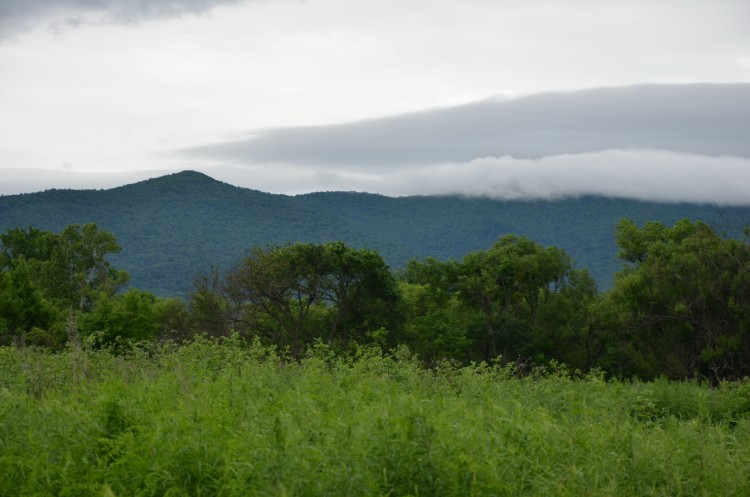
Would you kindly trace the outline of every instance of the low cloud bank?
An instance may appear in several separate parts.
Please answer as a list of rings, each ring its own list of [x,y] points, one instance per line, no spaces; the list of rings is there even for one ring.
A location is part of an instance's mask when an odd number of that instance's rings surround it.
[[[715,157],[646,150],[609,150],[600,152],[553,156],[540,159],[516,159],[509,157],[487,157],[463,163],[440,164],[396,170],[360,170],[356,168],[315,168],[286,164],[267,164],[248,167],[219,166],[203,170],[208,174],[232,184],[273,192],[293,194],[320,191],[363,191],[393,196],[424,195],[452,195],[479,196],[502,199],[554,199],[596,195],[652,201],[708,203],[723,205],[750,205],[750,159],[733,157]]]
[[[189,166],[218,180],[239,186],[263,191],[290,195],[322,191],[359,191],[394,196],[425,195],[458,195],[516,200],[573,198],[588,195],[597,195],[650,201],[704,203],[723,205],[750,205],[750,159],[735,157],[717,157],[648,150],[607,150],[599,152],[557,155],[538,159],[517,159],[510,157],[487,157],[459,163],[442,163],[397,169],[349,167],[311,167],[306,165],[273,163],[239,166],[221,164]],[[35,170],[33,175],[28,169],[1,169],[3,180],[0,186],[0,194],[34,192],[52,188],[88,189],[93,188],[110,188],[172,173],[177,170],[144,170],[125,173],[103,173],[57,170]]]

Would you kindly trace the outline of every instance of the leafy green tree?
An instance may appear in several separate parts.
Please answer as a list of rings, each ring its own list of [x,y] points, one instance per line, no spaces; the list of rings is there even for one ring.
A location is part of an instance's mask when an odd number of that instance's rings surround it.
[[[188,305],[189,323],[185,328],[188,334],[185,338],[189,338],[196,334],[206,334],[213,337],[229,336],[233,331],[241,332],[245,331],[245,327],[241,325],[241,319],[243,303],[241,293],[233,292],[228,296],[224,290],[223,276],[217,268],[211,268],[208,272],[200,273],[193,279],[193,289],[189,297]],[[236,301],[230,303],[230,297],[237,297]]]
[[[33,343],[39,345],[57,346],[64,342],[65,337],[61,326],[62,320],[62,312],[50,301],[45,299],[39,288],[32,284],[32,278],[27,264],[23,262],[18,262],[13,271],[0,271],[0,344],[23,343]]]
[[[98,345],[112,346],[118,349],[125,347],[131,342],[147,341],[155,339],[165,333],[170,318],[173,304],[169,299],[160,299],[150,292],[130,288],[125,294],[111,296],[107,295],[97,300],[96,304],[89,312],[81,314],[78,321],[78,328],[83,337]]]
[[[50,270],[52,274],[50,286],[54,296],[71,303],[79,309],[86,310],[92,306],[97,294],[114,295],[128,279],[126,272],[116,270],[107,259],[107,255],[120,252],[121,248],[112,234],[98,229],[96,224],[91,223],[83,226],[69,225],[63,229],[53,251]]]
[[[588,366],[587,360],[595,351],[590,347],[591,354],[580,354],[580,348],[586,345],[587,308],[598,296],[595,282],[587,271],[573,269],[570,257],[561,248],[544,247],[524,237],[509,235],[503,237],[489,249],[468,253],[460,263],[454,260],[443,262],[430,258],[422,262],[411,260],[402,274],[404,294],[408,312],[406,328],[410,334],[409,343],[429,361],[452,353],[454,358],[462,360],[487,360],[501,355],[511,359],[546,361],[552,359],[572,363],[576,367]],[[467,343],[473,351],[466,353]]]
[[[256,247],[252,249],[237,268],[226,274],[222,288],[223,293],[233,305],[231,309],[235,323],[242,324],[248,329],[259,333],[271,342],[281,346],[289,346],[294,356],[299,356],[304,349],[304,343],[311,338],[307,334],[307,316],[319,297],[318,277],[322,251],[311,244],[296,244],[265,249]]]
[[[41,344],[55,346],[65,342],[67,333],[73,333],[72,325],[75,321],[75,314],[90,311],[99,299],[112,297],[127,280],[127,274],[114,268],[107,259],[108,254],[119,252],[120,248],[112,234],[99,230],[95,224],[88,224],[82,227],[78,225],[69,225],[58,234],[31,227],[12,229],[0,235],[0,329],[8,340],[32,341]]]
[[[339,241],[326,244],[298,243],[281,246],[251,249],[238,265],[223,276],[216,273],[198,278],[189,305],[197,320],[219,333],[237,332],[248,335],[259,335],[268,342],[288,348],[294,356],[299,356],[315,338],[324,339],[346,348],[351,340],[369,340],[371,334],[396,322],[399,298],[395,280],[382,259],[376,252],[365,249],[351,249]]]
[[[470,331],[477,315],[469,309],[453,294],[448,294],[427,284],[410,283],[402,281],[399,287],[403,301],[405,320],[402,340],[426,364],[433,364],[441,360],[454,360],[468,363],[471,348]]]
[[[59,239],[58,235],[51,232],[29,227],[27,230],[22,228],[10,229],[5,233],[0,235],[0,270],[6,271],[11,270],[18,261],[23,260],[27,261],[31,260],[44,261],[51,260],[56,246]]]
[[[405,312],[405,320],[403,341],[427,364],[432,364],[441,360],[454,360],[467,363],[471,360],[472,336],[476,335],[475,330],[481,327],[481,315],[474,309],[466,305],[458,296],[458,282],[461,266],[457,260],[442,261],[429,257],[422,261],[410,260],[400,275],[400,286]]]
[[[746,241],[722,237],[705,223],[682,220],[670,228],[659,222],[649,222],[640,228],[631,221],[626,219],[618,223],[616,235],[620,256],[628,265],[618,274],[609,299],[622,309],[624,337],[621,342],[627,345],[632,369],[644,376],[663,374],[673,378],[703,376],[718,380],[722,378],[737,378],[750,374],[750,247]]]
[[[592,319],[593,311],[601,300],[596,283],[587,270],[569,270],[562,285],[546,295],[543,304],[539,306],[534,324],[533,348],[536,360],[540,362],[553,359],[572,368],[587,372],[597,366],[606,349],[606,335]]]
[[[553,296],[568,286],[573,262],[564,251],[555,247],[543,247],[524,237],[505,235],[488,250],[473,252],[465,256],[461,264],[458,280],[458,293],[465,303],[481,312],[485,330],[484,337],[478,337],[482,357],[486,359],[500,355],[508,357],[533,355],[534,330],[540,306],[548,304]]]
[[[361,341],[366,341],[369,334],[383,327],[397,326],[397,305],[400,297],[395,279],[382,258],[376,251],[365,249],[353,249],[340,242],[331,242],[322,247],[323,263],[319,266],[320,272],[317,278],[320,295],[320,302],[331,308],[330,342],[338,342],[346,349],[353,332],[358,334],[354,337]]]
[[[13,229],[0,236],[0,266],[6,271],[12,271],[18,264],[25,264],[34,284],[44,293],[45,297],[79,310],[86,310],[91,307],[98,294],[102,293],[112,295],[127,281],[127,273],[116,270],[107,259],[108,254],[118,253],[121,249],[112,234],[98,229],[95,223],[82,226],[74,224],[64,228],[60,234],[34,229]]]

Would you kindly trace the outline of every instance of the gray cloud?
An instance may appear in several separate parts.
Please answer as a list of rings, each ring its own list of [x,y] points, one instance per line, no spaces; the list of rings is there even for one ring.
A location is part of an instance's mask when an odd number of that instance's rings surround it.
[[[648,149],[700,155],[750,157],[750,83],[732,84],[646,85],[595,89],[564,93],[544,93],[510,100],[490,99],[458,107],[431,110],[385,118],[337,125],[283,128],[261,131],[247,139],[203,146],[181,151],[189,157],[217,160],[235,164],[274,163],[338,166],[349,168],[394,167],[466,162],[485,157],[538,158],[563,154],[578,154],[616,149]]]
[[[176,17],[186,14],[199,14],[209,11],[216,6],[240,3],[245,0],[0,0],[0,38],[14,35],[39,24],[46,24],[55,29],[66,27],[74,27],[85,24],[95,24],[106,23],[123,24],[136,23],[150,19]]]

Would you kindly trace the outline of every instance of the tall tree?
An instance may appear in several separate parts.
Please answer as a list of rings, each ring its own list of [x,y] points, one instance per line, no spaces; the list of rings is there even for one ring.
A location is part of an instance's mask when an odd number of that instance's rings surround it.
[[[572,267],[572,259],[562,250],[555,247],[543,247],[524,237],[505,235],[488,250],[472,252],[463,258],[458,283],[459,294],[466,304],[476,308],[482,313],[485,329],[482,355],[487,358],[503,355],[527,355],[530,351],[529,346],[533,343],[534,327],[540,305],[548,302],[552,295],[560,291],[566,286]]]
[[[88,224],[82,227],[78,225],[69,225],[58,234],[33,228],[9,230],[0,236],[0,320],[8,335],[18,338],[29,337],[31,332],[40,337],[39,342],[50,345],[64,343],[66,323],[76,312],[89,312],[99,298],[114,295],[121,285],[127,281],[127,274],[114,268],[107,259],[107,255],[121,251],[112,233],[99,230],[95,224]]]
[[[321,302],[332,306],[332,316],[330,330],[330,342],[337,341],[346,349],[353,331],[357,331],[359,340],[366,340],[368,332],[374,331],[382,326],[395,325],[396,305],[400,299],[395,279],[382,258],[376,251],[364,249],[353,249],[340,242],[332,242],[323,246],[324,261],[318,281],[320,290]]]
[[[26,264],[33,281],[47,297],[76,309],[85,310],[90,308],[98,292],[113,294],[127,281],[127,273],[116,270],[107,259],[108,254],[117,253],[122,249],[111,233],[99,230],[95,223],[82,226],[75,224],[67,226],[58,234],[33,228],[10,230],[0,236],[0,266],[5,270],[13,270],[17,265]]]
[[[705,223],[682,220],[670,228],[659,222],[649,222],[640,228],[627,218],[618,224],[616,236],[621,258],[628,264],[617,276],[610,298],[625,311],[625,321],[622,327],[626,335],[623,340],[632,350],[633,369],[646,377],[661,374],[679,378],[698,375],[715,379],[739,377],[750,374],[750,248],[748,241],[722,237]]]
[[[238,265],[217,280],[217,276],[199,278],[191,300],[191,308],[210,323],[222,323],[217,327],[249,334],[256,334],[279,346],[288,346],[294,356],[299,356],[313,339],[318,338],[346,347],[352,339],[367,340],[371,332],[394,323],[397,315],[399,296],[395,280],[379,254],[366,249],[352,249],[339,241],[326,244],[298,243],[281,246],[251,249]]]

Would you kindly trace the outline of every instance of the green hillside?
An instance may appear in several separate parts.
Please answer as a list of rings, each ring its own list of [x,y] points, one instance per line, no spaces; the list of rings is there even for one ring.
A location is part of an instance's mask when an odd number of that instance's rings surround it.
[[[69,224],[95,222],[103,229],[114,233],[124,250],[112,260],[131,274],[132,285],[164,295],[180,295],[189,290],[193,275],[212,266],[226,267],[243,255],[248,248],[297,241],[324,242],[338,239],[352,246],[377,249],[392,267],[399,267],[412,257],[459,258],[469,251],[488,247],[501,236],[510,232],[527,236],[542,244],[562,247],[575,258],[579,266],[590,269],[603,288],[611,286],[613,272],[619,268],[613,236],[615,223],[624,216],[638,221],[659,220],[669,224],[681,218],[701,219],[723,230],[738,230],[750,221],[750,207],[730,208],[689,204],[664,204],[592,197],[551,201],[512,201],[451,197],[412,197],[394,198],[362,193],[333,192],[291,196],[270,194],[222,183],[200,173],[187,171],[109,190],[52,190],[32,194],[0,196],[0,230],[32,226],[57,232]]]

